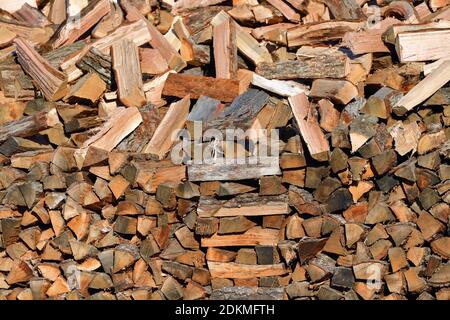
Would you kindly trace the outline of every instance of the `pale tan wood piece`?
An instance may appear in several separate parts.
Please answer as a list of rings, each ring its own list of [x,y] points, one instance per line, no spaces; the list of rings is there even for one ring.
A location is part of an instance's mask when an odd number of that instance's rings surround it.
[[[396,50],[401,62],[413,62],[435,60],[447,57],[450,50],[450,27],[449,29],[408,32],[398,34],[396,42]]]
[[[279,230],[273,229],[264,229],[260,227],[254,227],[242,234],[234,235],[219,235],[215,234],[209,238],[201,238],[201,247],[216,247],[239,246],[250,246],[263,245],[272,246],[277,244],[279,239]]]
[[[232,18],[228,18],[213,28],[213,41],[214,53],[216,76],[217,78],[232,79],[236,77],[238,68],[237,55],[236,34],[235,25],[231,19]]]
[[[142,121],[142,117],[138,109],[134,107],[129,108],[117,108],[110,119],[106,122],[97,134],[85,141],[82,148],[86,148],[90,146],[100,149],[108,151],[108,152],[114,149],[123,139],[137,128]]]
[[[173,137],[173,132],[184,127],[189,112],[190,104],[190,96],[188,95],[181,100],[172,104],[157,128],[152,138],[146,147],[144,148],[143,153],[149,153],[155,155],[160,159],[163,159],[169,151],[174,142]]]
[[[270,265],[251,265],[235,263],[218,262],[208,261],[208,268],[213,278],[234,279],[247,279],[251,276],[252,277],[261,277],[278,276],[286,274],[288,271],[283,263]]]
[[[112,54],[113,68],[118,88],[118,92],[119,100],[125,105],[129,107],[140,107],[146,104],[145,93],[144,95],[142,76],[139,58],[138,48],[133,41],[125,39],[124,40],[114,43],[112,47]]]
[[[324,134],[321,129],[316,117],[313,112],[313,110],[305,94],[301,93],[300,95],[293,96],[288,99],[295,118],[299,127],[301,135],[307,144],[308,149],[312,157],[318,160],[327,160],[328,158],[329,144]]]

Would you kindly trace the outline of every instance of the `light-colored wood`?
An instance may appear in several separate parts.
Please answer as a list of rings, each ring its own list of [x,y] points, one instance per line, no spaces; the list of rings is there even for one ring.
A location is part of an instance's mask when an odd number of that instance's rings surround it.
[[[166,60],[168,64],[171,69],[177,72],[181,71],[188,64],[183,60],[179,54],[153,24],[144,17],[135,6],[132,5],[130,1],[126,0],[121,2],[122,6],[127,13],[127,19],[134,21],[139,20],[144,21],[146,25],[151,38],[150,42],[153,48],[159,50],[161,54]]]
[[[97,73],[93,72],[88,74],[79,80],[75,85],[71,87],[68,96],[64,98],[67,101],[73,99],[88,100],[93,103],[97,102],[106,90],[106,83],[99,77]]]
[[[218,79],[209,77],[185,74],[170,73],[166,79],[163,91],[163,95],[172,96],[182,98],[187,95],[190,95],[192,99],[197,99],[202,95],[226,102],[232,102],[239,94],[239,83],[237,80],[225,79]]]
[[[267,197],[257,196],[257,194],[249,194],[229,200],[217,200],[213,198],[201,198],[199,202],[197,212],[200,217],[223,217],[246,216],[284,215],[288,213],[289,209],[286,197],[279,196],[273,197]]]
[[[136,129],[142,121],[142,117],[138,109],[134,107],[129,108],[119,108],[114,112],[112,116],[103,126],[97,134],[84,142],[83,147],[85,150],[90,146],[110,152],[112,150],[128,135]]]
[[[27,3],[29,5],[35,8],[37,8],[37,1],[35,0],[7,0],[5,1],[1,1],[0,4],[0,9],[4,10],[10,13],[12,13],[20,9],[23,5]]]
[[[307,144],[308,149],[312,157],[320,161],[328,160],[328,152],[330,149],[329,144],[319,125],[316,117],[306,95],[304,93],[288,98],[294,116],[299,127],[301,135]]]
[[[252,74],[252,79],[251,83],[255,86],[274,93],[282,96],[287,97],[294,96],[302,93],[309,94],[309,91],[307,87],[299,83],[294,81],[274,80],[270,80],[263,77],[253,72],[247,71]]]
[[[432,95],[449,81],[450,81],[450,61],[448,60],[443,62],[440,67],[436,69],[432,72],[424,79],[411,90],[394,105],[393,110],[399,114],[403,114],[412,109],[424,101]]]
[[[174,142],[173,137],[174,132],[184,127],[189,112],[190,104],[190,96],[188,95],[181,100],[172,104],[159,125],[150,141],[143,151],[145,153],[149,153],[155,155],[160,159],[163,159],[169,151]]]
[[[146,100],[143,89],[143,83],[138,51],[137,47],[133,41],[124,39],[112,45],[112,54],[113,68],[118,89],[119,100],[127,107],[140,107],[146,104]]]
[[[219,24],[213,27],[213,38],[214,56],[215,64],[216,78],[231,79],[236,78],[238,66],[237,57],[236,35],[235,24],[231,19],[232,18],[228,18]]]
[[[139,50],[140,56],[140,61],[142,73],[153,75],[158,75],[168,71],[168,65],[166,61],[161,54],[157,49],[152,49],[142,48]]]
[[[293,22],[300,22],[300,15],[282,0],[268,0],[267,2],[269,3],[277,9],[289,20]]]
[[[279,166],[279,157],[259,157],[252,160],[250,159],[244,163],[235,163],[193,164],[189,164],[188,169],[188,176],[190,181],[213,181],[217,180],[221,181],[226,180],[235,180],[254,179],[262,176],[277,175],[281,173]]]
[[[284,264],[264,265],[251,265],[235,263],[228,263],[208,261],[208,268],[213,278],[232,279],[248,279],[250,275],[253,277],[261,277],[278,276],[286,274],[287,270]]]
[[[407,32],[398,34],[396,42],[396,50],[401,62],[408,62],[425,61],[436,60],[447,57],[450,50],[450,29],[444,29],[440,30],[432,30],[412,32]]]
[[[123,25],[108,35],[102,38],[95,41],[92,46],[97,49],[104,54],[109,54],[111,46],[115,43],[127,39],[132,41],[137,45],[135,46],[140,46],[150,41],[151,37],[145,22],[141,20],[139,20],[133,23]]]
[[[255,227],[242,234],[236,235],[218,235],[216,234],[211,237],[201,239],[201,247],[217,247],[240,246],[254,246],[258,245],[273,246],[277,244],[279,239],[279,230],[271,229],[264,229],[260,227]]]
[[[110,12],[110,1],[106,0],[96,0],[90,1],[89,5],[83,9],[80,13],[74,15],[68,18],[55,34],[51,41],[53,48],[58,48],[73,43],[106,15]]]
[[[310,95],[314,97],[325,98],[329,99],[337,103],[345,105],[358,96],[358,89],[350,82],[345,80],[323,79],[319,79],[314,81],[311,90]]]
[[[236,30],[237,46],[239,51],[247,57],[256,65],[262,62],[272,62],[272,58],[268,50],[264,46],[260,46],[257,40],[248,33],[232,19],[229,16],[226,12],[222,11],[216,15],[211,22],[214,27],[220,24],[227,19],[231,19],[234,26]]]
[[[167,78],[171,73],[175,73],[172,69],[162,75],[155,78],[143,84],[143,88],[146,98],[147,102],[152,104],[158,107],[165,105],[166,101],[162,98],[162,94]]]
[[[17,37],[15,41],[19,61],[25,71],[35,81],[37,86],[43,93],[48,100],[53,101],[57,101],[66,95],[68,91],[68,88],[66,75],[51,66],[27,41]]]

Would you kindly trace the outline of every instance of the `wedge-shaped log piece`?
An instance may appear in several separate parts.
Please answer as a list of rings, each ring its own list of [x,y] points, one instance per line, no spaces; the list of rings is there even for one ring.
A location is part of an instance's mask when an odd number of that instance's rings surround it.
[[[37,86],[43,93],[46,98],[50,101],[56,101],[64,97],[68,91],[67,79],[65,74],[52,67],[27,41],[17,37],[15,41],[19,63],[26,72],[35,82]]]
[[[144,20],[140,20],[130,24],[126,24],[118,28],[114,31],[108,35],[94,42],[92,46],[104,54],[108,54],[112,45],[117,42],[127,39],[132,41],[137,45],[135,46],[140,46],[150,41],[151,37],[146,24]]]
[[[341,104],[347,104],[353,99],[358,96],[358,89],[350,82],[345,80],[323,79],[314,80],[311,90],[310,94],[312,97],[325,98],[332,100],[334,102]]]
[[[280,215],[289,213],[289,211],[287,195],[271,196],[260,196],[257,194],[249,193],[251,194],[245,194],[239,195],[230,200],[218,200],[213,197],[201,197],[198,205],[197,214],[201,217],[221,217],[244,216]]]
[[[235,263],[225,263],[208,261],[208,267],[211,274],[211,277],[216,278],[229,279],[248,279],[250,275],[252,277],[261,277],[278,276],[286,274],[288,272],[284,264],[262,265],[251,265]]]
[[[239,94],[239,83],[237,80],[221,79],[194,75],[170,73],[166,79],[162,94],[168,96],[173,96],[181,98],[185,97],[186,95],[190,95],[192,99],[198,99],[201,95],[206,96],[226,102],[232,102]]]
[[[58,48],[73,43],[110,12],[110,1],[106,0],[95,0],[90,2],[78,15],[73,16],[66,20],[56,32],[52,38],[51,41],[53,48]]]
[[[240,246],[252,246],[261,245],[274,246],[278,244],[279,238],[279,230],[271,229],[264,229],[260,227],[255,227],[242,234],[236,235],[218,235],[216,234],[211,237],[201,239],[201,247],[217,247]]]
[[[430,97],[450,80],[450,60],[446,60],[448,61],[443,62],[440,67],[431,72],[427,77],[420,82],[404,96],[394,105],[393,110],[397,115],[402,115],[411,110],[416,106],[423,102]]]
[[[142,121],[142,117],[138,109],[134,107],[130,108],[119,108],[95,135],[84,142],[83,148],[86,148],[90,146],[107,151],[113,150],[123,139],[137,128]]]
[[[412,62],[436,60],[448,57],[448,53],[450,50],[450,28],[446,29],[438,30],[430,30],[407,32],[398,34],[396,41],[396,51],[401,62]]]
[[[157,156],[160,160],[164,158],[169,151],[174,142],[173,137],[174,131],[181,129],[184,127],[189,112],[190,104],[190,96],[188,95],[181,100],[172,104],[157,128],[152,138],[146,147],[144,148],[143,153],[148,153]]]
[[[321,129],[318,121],[313,112],[313,110],[305,94],[302,93],[296,96],[290,97],[289,100],[293,113],[300,130],[300,132],[307,145],[309,152],[314,159],[321,161],[326,161],[328,157],[329,146],[328,141]]]
[[[192,164],[188,166],[188,176],[190,181],[213,181],[218,180],[222,181],[227,180],[235,180],[256,179],[262,176],[278,175],[282,173],[279,167],[279,157],[258,157],[256,163],[247,162],[242,164],[238,163],[226,164],[228,163],[198,164]]]
[[[124,40],[114,43],[112,47],[112,52],[113,68],[118,89],[119,99],[125,105],[129,107],[142,107],[146,102],[145,95],[143,89],[143,84],[138,49],[133,41],[124,39]]]

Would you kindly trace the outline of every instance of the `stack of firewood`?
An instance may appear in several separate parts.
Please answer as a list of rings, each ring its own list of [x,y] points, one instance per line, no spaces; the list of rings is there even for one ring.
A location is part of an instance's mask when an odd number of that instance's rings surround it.
[[[450,1],[280,0],[118,0],[0,0],[0,300],[63,299],[286,299],[355,300],[450,299]],[[227,137],[228,131],[244,133]]]

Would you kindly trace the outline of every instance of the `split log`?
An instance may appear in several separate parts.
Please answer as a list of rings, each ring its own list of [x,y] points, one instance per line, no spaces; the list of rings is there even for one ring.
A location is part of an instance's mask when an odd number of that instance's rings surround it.
[[[259,43],[248,33],[233,20],[223,11],[219,12],[211,22],[214,27],[222,23],[228,19],[230,19],[236,31],[236,44],[240,52],[247,57],[256,65],[262,62],[272,62],[272,58],[268,50],[264,47],[259,45]]]
[[[94,1],[90,1],[89,5],[84,8],[79,14],[68,18],[55,33],[51,40],[51,44],[53,48],[57,48],[74,43],[76,40],[92,27],[106,15],[109,13],[111,7],[109,1],[105,0],[96,0]]]
[[[143,152],[152,154],[157,156],[158,160],[164,158],[169,151],[174,142],[173,136],[174,132],[184,127],[189,112],[190,104],[190,96],[188,95],[181,100],[172,104],[159,125],[148,145],[144,148]]]
[[[53,68],[43,57],[39,55],[31,45],[22,39],[19,38],[15,40],[19,62],[23,68],[35,81],[40,90],[41,90],[47,99],[51,101],[56,101],[63,97],[67,94],[67,80],[65,75],[61,72]]]
[[[313,79],[324,78],[343,78],[348,75],[350,66],[348,57],[344,54],[338,51],[334,51],[327,54],[320,53],[311,55],[301,55],[297,57],[297,60],[291,61],[283,61],[270,64],[266,63],[262,63],[257,66],[256,71],[259,75],[269,79],[288,79],[309,78]]]
[[[398,34],[395,45],[397,53],[401,61],[404,62],[423,61],[436,60],[447,57],[447,54],[450,48],[450,29],[444,29],[440,30],[430,30],[406,32]]]
[[[190,164],[188,167],[188,177],[190,181],[213,181],[217,180],[221,181],[228,180],[239,180],[259,178],[259,177],[264,176],[276,175],[281,173],[278,162],[280,158],[276,157],[259,157],[256,163],[247,162],[243,164],[238,163],[226,164],[228,163],[220,164],[222,163],[208,164]]]
[[[446,61],[441,64],[441,67],[437,69],[432,72],[424,79],[396,103],[393,107],[393,111],[397,114],[401,115],[413,109],[413,108],[427,99],[450,80],[450,61]]]
[[[287,271],[284,264],[267,265],[249,265],[233,263],[225,263],[208,261],[208,267],[210,271],[213,278],[217,278],[246,279],[251,275],[253,277],[259,277],[278,276],[283,275],[287,273]]]
[[[167,78],[162,93],[164,95],[182,98],[189,94],[192,99],[198,99],[201,95],[206,96],[226,102],[232,102],[239,94],[239,82],[235,80],[223,79],[217,79],[208,77],[183,74],[170,73]]]
[[[218,200],[211,198],[201,197],[198,206],[197,212],[200,217],[220,217],[245,216],[283,215],[288,213],[288,209],[287,196],[258,196],[258,194],[242,194],[230,200]]]
[[[31,136],[39,132],[55,125],[60,122],[57,115],[56,109],[51,110],[53,111],[39,113],[32,116],[25,117],[19,120],[14,121],[3,124],[0,128],[0,141],[1,143],[5,141],[11,137],[24,137]]]
[[[216,234],[208,238],[201,238],[201,247],[216,247],[239,246],[249,246],[262,245],[273,246],[277,244],[279,237],[279,231],[272,229],[263,229],[260,227],[255,227],[242,234],[238,235],[218,235]]]
[[[328,151],[330,150],[328,142],[321,129],[305,94],[301,94],[289,98],[289,102],[298,125],[302,136],[306,143],[311,156],[317,160],[324,161],[328,159]]]
[[[112,56],[113,68],[118,89],[119,100],[128,107],[140,107],[144,105],[146,101],[143,89],[143,84],[138,49],[134,42],[129,40],[123,40],[112,44]]]

